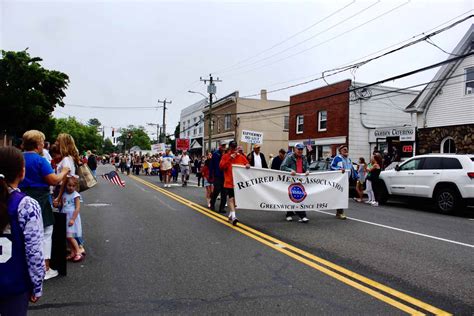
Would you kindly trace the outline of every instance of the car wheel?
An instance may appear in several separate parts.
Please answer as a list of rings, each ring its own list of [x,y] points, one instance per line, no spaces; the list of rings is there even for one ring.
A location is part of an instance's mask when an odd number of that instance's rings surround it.
[[[438,210],[444,213],[449,213],[454,211],[458,209],[461,205],[461,200],[457,191],[448,187],[444,187],[437,190],[434,198],[436,206]]]

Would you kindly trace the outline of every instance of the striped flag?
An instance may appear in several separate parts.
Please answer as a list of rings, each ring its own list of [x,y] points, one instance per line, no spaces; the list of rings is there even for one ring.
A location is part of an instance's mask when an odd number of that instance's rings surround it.
[[[120,178],[117,172],[115,171],[114,171],[109,172],[109,173],[101,175],[102,178],[109,181],[110,182],[121,187],[125,187],[125,182],[122,180]]]

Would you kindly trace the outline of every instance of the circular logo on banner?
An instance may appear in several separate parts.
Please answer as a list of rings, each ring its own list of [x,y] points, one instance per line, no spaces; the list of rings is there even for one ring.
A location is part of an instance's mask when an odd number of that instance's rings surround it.
[[[303,201],[306,198],[307,194],[304,187],[301,183],[293,183],[295,184],[291,184],[288,188],[288,191],[289,197],[292,202],[299,203]]]

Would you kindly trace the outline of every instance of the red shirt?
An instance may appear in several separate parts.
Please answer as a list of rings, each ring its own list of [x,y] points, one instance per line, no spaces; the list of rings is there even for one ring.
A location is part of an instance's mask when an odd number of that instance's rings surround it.
[[[244,166],[249,163],[248,162],[247,158],[243,155],[236,152],[228,152],[222,156],[220,163],[220,168],[224,173],[224,188],[232,188],[234,187],[233,182],[232,164],[240,165],[244,165]],[[231,154],[235,153],[236,154],[235,158],[231,158]]]
[[[296,173],[301,173],[305,172],[303,170],[303,159],[300,155],[300,157],[296,157]]]

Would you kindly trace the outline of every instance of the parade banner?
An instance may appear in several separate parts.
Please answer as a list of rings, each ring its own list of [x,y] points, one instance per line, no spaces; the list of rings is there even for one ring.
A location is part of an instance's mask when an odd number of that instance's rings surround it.
[[[263,133],[254,131],[246,130],[242,130],[241,141],[242,142],[254,144],[262,144],[263,142]]]
[[[189,150],[190,144],[190,139],[182,138],[184,139],[176,139],[176,149],[179,150]]]
[[[298,174],[294,176],[287,172],[268,169],[254,168],[247,169],[243,166],[233,165],[234,188],[236,203],[239,209],[244,209],[274,211],[307,211],[318,210],[339,209],[348,208],[348,194],[349,190],[348,181],[348,172],[344,173],[335,171],[311,173],[307,176],[303,174]]]
[[[165,152],[165,143],[161,143],[157,144],[153,144],[152,147],[152,152],[156,152],[160,153]]]

